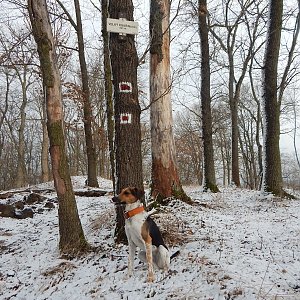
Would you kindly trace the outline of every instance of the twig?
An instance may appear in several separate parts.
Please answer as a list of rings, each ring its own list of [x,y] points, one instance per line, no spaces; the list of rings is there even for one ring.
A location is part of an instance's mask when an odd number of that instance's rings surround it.
[[[260,286],[260,290],[259,288],[257,299],[259,299],[261,293],[262,287],[266,277],[266,275],[268,271],[270,265],[270,261],[269,260],[267,268],[264,275],[262,282]]]

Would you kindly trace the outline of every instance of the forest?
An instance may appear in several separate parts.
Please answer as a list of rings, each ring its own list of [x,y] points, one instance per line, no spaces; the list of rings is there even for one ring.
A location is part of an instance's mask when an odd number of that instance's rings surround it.
[[[211,118],[211,134],[216,182],[221,185],[234,184],[252,189],[260,189],[263,171],[263,135],[264,127],[262,97],[264,96],[262,82],[267,37],[268,11],[268,1],[212,1],[205,25],[199,16],[200,5],[195,1],[173,1],[169,11],[170,47],[171,53],[168,83],[158,91],[151,90],[149,61],[151,54],[147,16],[148,5],[138,0],[135,5],[135,15],[140,24],[140,33],[136,36],[137,90],[141,114],[141,154],[144,181],[151,181],[151,157],[153,153],[153,119],[150,115],[160,108],[153,104],[155,97],[168,98],[172,103],[172,135],[180,179],[183,184],[202,184],[205,179],[203,113],[201,87],[201,73],[206,71],[210,77],[204,75],[207,82],[203,83],[209,90]],[[105,178],[112,178],[110,150],[114,152],[114,145],[109,146],[109,140],[114,144],[115,132],[109,133],[108,114],[114,114],[113,103],[109,103],[105,83],[105,46],[105,37],[101,32],[101,22],[103,11],[99,3],[88,1],[79,8],[81,28],[80,32],[76,31],[78,21],[72,1],[59,2],[50,0],[48,6],[56,46],[57,62],[61,77],[62,99],[64,114],[65,141],[71,175],[86,175],[89,171]],[[51,177],[51,172],[43,87],[40,65],[25,1],[1,1],[3,8],[1,15],[1,116],[0,120],[1,134],[0,160],[1,166],[0,186],[2,190],[48,181]],[[299,9],[297,1],[288,1],[283,8],[280,51],[278,58],[277,101],[280,125],[280,135],[285,141],[279,145],[283,151],[281,158],[283,185],[292,188],[299,188],[299,162],[297,151],[299,121],[296,116],[299,112],[298,88],[299,76],[299,46],[297,42],[299,30]],[[208,31],[209,65],[201,72],[201,44],[199,33],[202,29]],[[89,88],[89,117],[84,104],[83,89]],[[81,69],[79,48],[85,55],[85,72]],[[87,148],[93,148],[94,163],[88,163]],[[86,130],[85,121],[88,117],[90,130]],[[91,140],[92,147],[87,145],[87,139]],[[90,171],[93,164],[97,170]],[[82,42],[76,37],[82,35]],[[170,118],[166,111],[164,118]]]
[[[299,96],[300,68],[300,0],[85,0],[0,0],[1,7],[0,18],[0,200],[0,217],[5,217],[8,208],[15,219],[22,219],[26,209],[33,210],[30,219],[45,209],[38,206],[26,208],[33,193],[38,195],[37,203],[47,201],[49,208],[58,208],[58,245],[60,253],[68,258],[92,251],[118,251],[115,245],[127,243],[124,227],[124,207],[117,205],[111,210],[96,197],[108,200],[128,187],[135,187],[147,193],[142,200],[146,210],[157,209],[162,216],[158,223],[164,226],[164,213],[175,214],[181,210],[185,213],[175,226],[191,226],[188,233],[205,226],[200,211],[204,209],[228,209],[236,217],[242,210],[235,198],[239,199],[252,211],[250,198],[275,211],[273,205],[298,205],[300,185],[300,100]],[[96,250],[89,239],[86,225],[90,220],[81,210],[88,210],[87,197],[92,197],[93,209],[104,209],[112,220],[109,227],[97,228],[104,241],[110,230],[112,241]],[[225,294],[224,299],[233,299],[243,294],[247,300],[251,294],[236,288]],[[263,293],[264,277],[255,299],[269,299],[267,289]],[[191,259],[190,252],[183,257],[179,267],[193,260],[199,262],[197,255]],[[150,290],[131,299],[156,298]],[[191,299],[216,299],[206,296],[193,294]],[[127,294],[126,287],[114,299],[123,299]],[[299,293],[298,280],[296,284],[288,285],[295,293]],[[224,250],[222,244],[218,248],[220,261]],[[42,222],[55,222],[49,214]],[[161,294],[166,299],[172,295],[167,290]],[[172,247],[177,247],[173,237],[169,239]],[[187,246],[190,240],[183,238],[181,242]],[[9,232],[13,226],[10,222],[6,223]],[[10,289],[19,290],[20,282]],[[63,264],[64,273],[71,266]],[[292,207],[285,217],[293,215]],[[205,210],[204,214],[209,220],[210,214]],[[5,280],[0,271],[0,282]],[[209,249],[208,256],[216,250]],[[207,263],[203,256],[200,263]],[[119,272],[119,264],[113,266]],[[178,287],[184,296],[184,288]],[[298,246],[287,244],[292,249]]]

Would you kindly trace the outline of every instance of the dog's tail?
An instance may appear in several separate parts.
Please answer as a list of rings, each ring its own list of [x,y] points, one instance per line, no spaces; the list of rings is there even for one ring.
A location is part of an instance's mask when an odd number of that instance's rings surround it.
[[[176,257],[180,254],[180,251],[178,250],[170,256],[170,260],[171,260]]]

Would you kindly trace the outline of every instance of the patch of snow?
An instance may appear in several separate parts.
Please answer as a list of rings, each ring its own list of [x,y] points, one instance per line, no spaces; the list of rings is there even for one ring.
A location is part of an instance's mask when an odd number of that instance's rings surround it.
[[[34,215],[33,219],[20,220],[1,217],[0,230],[0,299],[52,300],[113,299],[225,299],[300,299],[300,247],[299,243],[300,227],[300,200],[288,200],[276,201],[272,198],[264,199],[260,192],[234,188],[224,188],[219,194],[205,193],[198,187],[187,187],[188,194],[197,201],[197,205],[191,206],[174,200],[166,210],[189,227],[189,239],[182,245],[170,248],[171,254],[180,249],[180,255],[172,260],[170,273],[166,275],[156,270],[156,281],[151,284],[146,282],[147,267],[136,258],[133,277],[127,279],[127,246],[114,245],[114,209],[109,196],[93,198],[77,197],[78,209],[87,240],[93,245],[99,247],[97,251],[73,260],[66,260],[61,257],[58,250],[58,225],[57,208]],[[76,188],[83,188],[84,178],[79,178],[73,181]],[[111,184],[102,180],[99,188],[111,188]]]

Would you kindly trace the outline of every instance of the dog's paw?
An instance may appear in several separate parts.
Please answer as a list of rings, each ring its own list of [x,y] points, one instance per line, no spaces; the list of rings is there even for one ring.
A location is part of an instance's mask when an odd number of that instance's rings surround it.
[[[155,277],[154,274],[148,274],[147,278],[147,282],[150,283],[151,283],[155,281]]]

